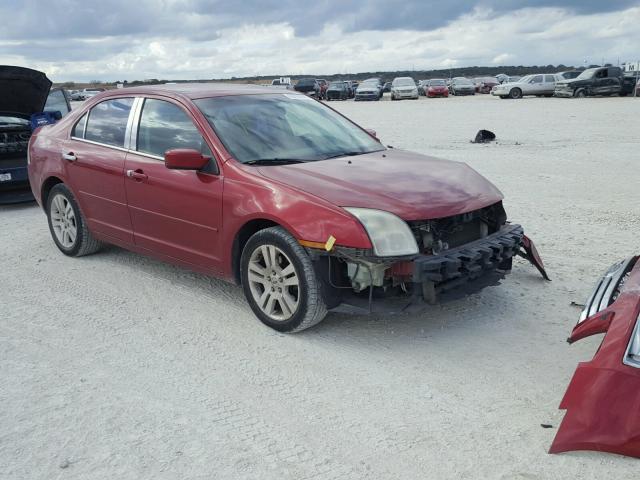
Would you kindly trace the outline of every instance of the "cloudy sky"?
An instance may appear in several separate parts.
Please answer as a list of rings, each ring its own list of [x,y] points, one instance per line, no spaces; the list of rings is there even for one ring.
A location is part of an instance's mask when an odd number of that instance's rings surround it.
[[[171,79],[225,78],[233,76],[348,73],[382,70],[447,68],[451,66],[581,64],[640,60],[640,0],[403,0],[234,0],[1,0],[0,5],[0,63],[26,66],[44,71],[55,81],[76,81],[156,78]]]

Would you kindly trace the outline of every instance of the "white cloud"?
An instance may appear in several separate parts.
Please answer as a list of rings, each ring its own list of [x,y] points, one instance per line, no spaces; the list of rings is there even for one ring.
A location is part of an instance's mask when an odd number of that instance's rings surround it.
[[[586,57],[590,62],[636,60],[640,43],[640,6],[621,11],[578,16],[560,8],[527,8],[506,13],[478,8],[441,27],[427,31],[397,30],[345,32],[338,23],[328,23],[314,36],[299,36],[289,22],[265,24],[247,24],[213,30],[207,35],[201,33],[196,37],[180,34],[104,36],[87,41],[83,39],[55,40],[55,52],[45,48],[52,48],[50,44],[0,40],[0,64],[18,64],[43,70],[55,81],[102,79],[106,80],[155,78],[172,79],[193,79],[259,75],[320,74],[407,69],[428,69],[491,64],[541,65],[554,64],[581,65]],[[202,20],[196,16],[191,22],[199,24]]]

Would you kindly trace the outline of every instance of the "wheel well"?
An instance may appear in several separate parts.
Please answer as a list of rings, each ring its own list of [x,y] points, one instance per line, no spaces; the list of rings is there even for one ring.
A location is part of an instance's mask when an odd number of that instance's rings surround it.
[[[275,222],[265,219],[254,219],[243,225],[237,233],[232,246],[232,270],[234,279],[237,284],[241,284],[240,267],[240,258],[245,245],[252,235],[261,230],[280,225]]]
[[[48,195],[51,190],[56,184],[63,183],[63,181],[57,177],[50,177],[45,180],[42,186],[41,191],[41,199],[42,207],[46,209]]]

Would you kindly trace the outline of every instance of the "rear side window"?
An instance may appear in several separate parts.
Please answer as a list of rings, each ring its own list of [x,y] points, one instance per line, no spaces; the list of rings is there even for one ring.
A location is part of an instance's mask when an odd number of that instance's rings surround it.
[[[167,101],[152,99],[146,99],[141,114],[137,136],[137,151],[163,157],[166,151],[179,148],[188,149],[194,149],[210,156],[211,152],[200,133],[186,112],[176,105]]]
[[[556,80],[554,75],[545,75],[545,83],[554,83]]]
[[[133,102],[133,98],[119,98],[101,102],[94,107],[90,111],[84,139],[119,147],[124,147],[125,134],[129,115]]]
[[[84,131],[88,115],[88,114],[85,113],[81,118],[75,125],[73,128],[71,135],[73,137],[80,138],[84,138]]]

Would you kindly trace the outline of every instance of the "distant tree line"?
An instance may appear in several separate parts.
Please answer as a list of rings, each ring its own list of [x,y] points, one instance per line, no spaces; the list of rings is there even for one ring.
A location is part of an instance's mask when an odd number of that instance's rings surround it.
[[[378,71],[370,72],[321,74],[289,75],[285,73],[281,76],[290,77],[293,81],[303,78],[320,78],[328,80],[362,80],[366,78],[380,77],[385,81],[390,81],[396,77],[411,77],[417,80],[436,78],[466,77],[471,78],[487,76],[494,76],[501,73],[510,76],[522,76],[535,73],[553,73],[571,70],[583,70],[583,67],[577,67],[561,65],[531,66],[483,66],[461,67],[446,69],[420,70]],[[126,86],[130,86],[164,84],[168,82],[183,83],[227,82],[264,83],[270,83],[272,79],[280,77],[271,75],[263,76],[241,77],[233,77],[225,79],[218,78],[195,80],[181,79],[173,80],[151,79],[116,82],[102,82],[97,79],[82,85],[96,86],[98,85],[113,86],[117,83],[122,83]],[[70,88],[79,85],[74,82],[64,82],[63,86]],[[590,65],[586,68],[597,67],[601,65]],[[609,63],[604,66],[611,66]]]

